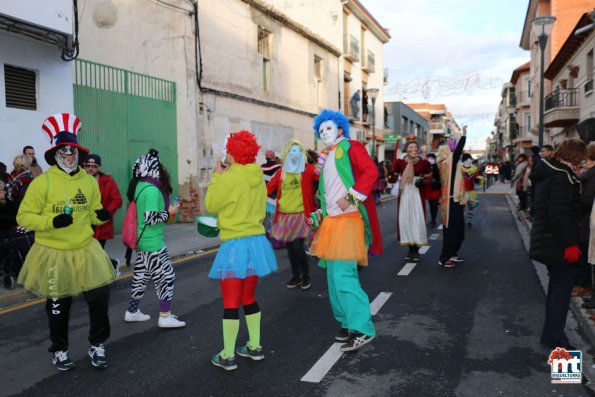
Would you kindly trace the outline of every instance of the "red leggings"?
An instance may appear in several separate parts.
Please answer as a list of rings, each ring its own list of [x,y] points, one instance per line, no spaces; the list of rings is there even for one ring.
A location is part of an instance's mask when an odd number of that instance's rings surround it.
[[[223,299],[224,309],[239,309],[240,305],[245,306],[249,305],[255,302],[254,292],[257,284],[258,278],[257,276],[250,276],[245,279],[233,278],[229,278],[220,280],[220,286]]]

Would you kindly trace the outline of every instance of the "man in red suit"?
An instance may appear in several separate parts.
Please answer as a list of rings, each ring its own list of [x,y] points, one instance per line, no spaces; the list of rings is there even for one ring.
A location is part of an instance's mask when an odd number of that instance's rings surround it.
[[[366,266],[368,262],[368,254],[380,254],[382,250],[378,220],[372,190],[378,177],[377,167],[362,144],[349,139],[349,121],[343,114],[329,110],[324,110],[314,119],[314,129],[317,139],[321,140],[327,148],[319,155],[318,163],[321,209],[317,211],[321,222],[310,249],[320,259],[320,265],[327,268],[327,274],[329,297],[334,316],[340,325],[340,331],[334,340],[347,343],[341,347],[341,351],[355,351],[375,338],[375,330],[372,323],[368,297],[363,290],[359,281],[357,266]]]
[[[101,172],[102,163],[100,155],[94,154],[90,154],[84,164],[86,172],[97,179],[99,186],[102,206],[110,213],[111,217],[107,222],[101,225],[95,226],[94,238],[98,240],[102,247],[105,248],[106,241],[114,238],[114,231],[113,216],[118,209],[122,206],[122,200],[120,192],[114,179],[109,175]],[[110,258],[118,275],[119,260]]]

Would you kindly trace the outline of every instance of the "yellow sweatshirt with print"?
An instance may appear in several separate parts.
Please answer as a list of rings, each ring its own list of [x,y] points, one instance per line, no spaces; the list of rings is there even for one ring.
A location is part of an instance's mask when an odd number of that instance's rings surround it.
[[[97,180],[88,174],[80,167],[77,173],[71,176],[54,165],[49,170],[32,181],[19,208],[16,221],[19,225],[35,232],[35,243],[51,248],[66,250],[82,248],[91,242],[94,234],[92,226],[106,223],[99,220],[95,211],[102,208],[100,192]],[[56,229],[53,225],[53,218],[62,213],[64,207],[67,203],[73,207],[73,223],[67,227]]]
[[[222,241],[250,236],[261,235],[265,233],[263,222],[266,210],[266,189],[263,177],[263,172],[260,166],[256,164],[233,164],[223,173],[214,173],[208,188],[205,199],[205,205],[208,212],[217,214],[218,220],[217,224],[220,230],[220,237]]]

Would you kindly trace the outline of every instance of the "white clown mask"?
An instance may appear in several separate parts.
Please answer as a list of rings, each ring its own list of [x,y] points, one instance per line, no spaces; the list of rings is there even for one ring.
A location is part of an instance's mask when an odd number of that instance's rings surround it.
[[[72,173],[77,169],[78,165],[78,149],[75,147],[70,145],[66,145],[60,147],[56,150],[55,157],[56,162],[59,168],[63,170],[68,173]]]
[[[319,127],[319,134],[325,146],[328,147],[332,146],[337,140],[339,136],[339,131],[337,126],[332,120],[328,120],[321,123]]]
[[[305,168],[305,158],[302,149],[299,145],[293,145],[286,156],[283,166],[283,171],[290,173],[302,173]]]

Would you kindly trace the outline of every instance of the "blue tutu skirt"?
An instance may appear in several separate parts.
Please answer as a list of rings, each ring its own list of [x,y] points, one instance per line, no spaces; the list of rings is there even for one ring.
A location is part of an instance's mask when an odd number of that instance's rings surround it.
[[[244,279],[251,276],[263,277],[277,270],[277,266],[276,257],[271,245],[264,235],[257,235],[224,241],[221,245],[209,273],[209,278],[215,279],[236,278]]]

